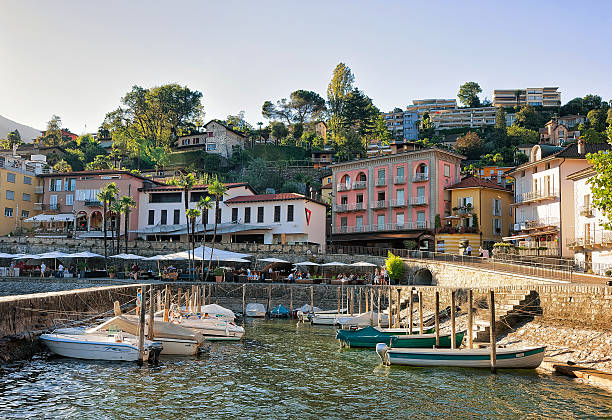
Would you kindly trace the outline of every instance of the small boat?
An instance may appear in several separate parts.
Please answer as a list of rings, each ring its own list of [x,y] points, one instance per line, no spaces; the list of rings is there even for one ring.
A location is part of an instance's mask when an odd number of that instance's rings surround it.
[[[289,317],[289,311],[284,305],[280,304],[274,307],[273,307],[271,311],[270,312],[270,316],[276,318],[285,318]]]
[[[424,367],[428,366],[441,367],[459,367],[490,368],[490,349],[485,348],[479,349],[421,349],[389,348],[385,343],[378,343],[375,348],[384,365],[403,365]],[[546,347],[514,348],[497,348],[496,368],[532,369],[537,368],[544,358]]]
[[[384,328],[369,326],[362,328],[341,329],[337,331],[337,338],[342,346],[354,348],[375,348],[377,343],[383,343],[395,347],[432,347],[435,343],[435,336],[433,328],[426,331],[426,334],[419,335],[417,330],[410,334],[408,329],[400,328]],[[450,335],[440,336],[440,347],[450,347]],[[458,341],[457,348],[463,339],[463,334],[457,336]],[[397,344],[393,343],[394,336],[396,338]],[[433,342],[431,341],[430,336],[433,336]],[[409,339],[403,340],[407,337]]]
[[[56,330],[52,333],[42,334],[40,338],[50,351],[61,356],[81,359],[113,361],[137,361],[139,356],[138,343],[138,337],[127,333],[117,332],[112,334],[99,332],[88,333],[83,329],[68,328]],[[162,350],[162,344],[144,339],[144,360],[157,360],[157,357]]]
[[[309,316],[310,320],[313,325],[327,325],[331,326],[335,325],[336,319],[338,316],[337,312],[333,313],[315,313]]]
[[[233,311],[216,304],[208,304],[210,305],[205,305],[200,308],[199,313],[204,314],[208,314],[209,317],[230,322],[234,321],[236,317]]]
[[[208,341],[239,341],[244,335],[244,328],[232,322],[227,322],[222,319],[208,318],[204,318],[193,315],[186,318],[174,318],[172,322],[176,323],[182,326],[200,334]]]
[[[266,313],[266,309],[264,305],[259,303],[249,303],[246,307],[246,316],[251,317],[265,317]]]
[[[342,328],[359,327],[364,327],[379,323],[378,320],[379,312],[370,311],[365,313],[352,316],[340,316],[336,318],[335,324]],[[388,316],[382,312],[380,315],[380,320],[381,324],[388,324]]]

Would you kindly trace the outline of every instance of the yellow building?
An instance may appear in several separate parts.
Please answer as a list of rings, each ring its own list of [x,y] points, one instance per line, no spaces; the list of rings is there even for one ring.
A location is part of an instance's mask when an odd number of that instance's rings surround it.
[[[34,162],[15,156],[0,156],[0,236],[4,236],[17,231],[24,227],[30,227],[22,224],[24,220],[41,212],[35,209],[35,204],[40,202],[39,198],[42,193],[42,184],[40,179],[36,175],[40,162]]]
[[[442,221],[442,227],[436,232],[436,248],[437,252],[460,253],[461,249],[461,243],[467,240],[472,248],[472,255],[478,255],[479,248],[491,250],[494,243],[502,241],[502,237],[508,235],[513,221],[511,204],[513,199],[513,192],[494,182],[487,180],[469,176],[458,183],[446,188],[451,194],[451,210]]]

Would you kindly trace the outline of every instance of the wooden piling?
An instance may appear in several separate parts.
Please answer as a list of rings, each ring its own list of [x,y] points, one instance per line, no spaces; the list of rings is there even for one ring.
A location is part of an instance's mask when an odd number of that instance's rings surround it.
[[[139,364],[142,364],[144,359],[144,349],[145,317],[146,298],[145,294],[146,286],[143,285],[141,289],[141,296],[139,316],[139,322],[138,345],[138,360]]]
[[[409,334],[412,334],[413,322],[413,304],[414,292],[413,288],[410,288],[409,311]]]
[[[310,288],[311,306],[311,310],[314,311],[314,286],[311,286]]]
[[[121,315],[121,310],[120,303],[118,301],[114,301],[114,305],[113,307],[114,311],[114,315],[117,316]]]
[[[203,308],[206,304],[205,299],[205,291],[204,293],[205,286],[201,286],[200,293],[199,291],[200,301],[200,309],[203,313],[204,310]]]
[[[162,303],[161,294],[161,290],[157,290],[157,308],[156,308],[158,312],[162,310]]]
[[[455,349],[456,347],[456,341],[455,337],[456,331],[456,291],[452,289],[451,294],[451,349]]]
[[[419,316],[420,320],[419,325],[419,330],[420,334],[423,334],[423,308],[422,291],[420,291],[418,292],[419,302]]]
[[[495,320],[495,303],[494,292],[492,289],[490,292],[490,299],[489,303],[490,307],[490,353],[491,369],[491,373],[496,373],[496,343]]]
[[[289,309],[290,317],[294,316],[293,315],[293,286],[289,286],[290,292],[290,296]]]
[[[358,313],[361,314],[362,312],[362,296],[363,288],[361,287],[359,288],[358,299]]]
[[[370,287],[368,294],[369,294],[369,309],[372,313],[372,315],[370,317],[370,325],[373,326],[374,322],[373,316],[374,308],[374,292],[372,288]]]
[[[185,291],[185,307],[186,305],[185,311],[188,313],[192,312],[191,311],[191,306],[190,293],[189,291]]]
[[[390,285],[388,288],[388,328],[392,328],[392,321],[393,317],[392,308],[392,290]]]
[[[148,328],[148,332],[147,336],[149,340],[153,340],[154,338],[154,292],[152,284],[150,287],[149,300],[149,315]]]
[[[467,295],[468,303],[468,348],[473,348],[473,296],[472,289],[468,289],[468,297]]]
[[[369,289],[366,288],[365,291],[365,311],[366,313],[369,312],[369,305],[370,293]]]
[[[202,300],[204,307],[207,304],[206,299],[206,285],[203,285],[202,288]]]
[[[438,348],[440,344],[439,341],[439,325],[440,327],[439,318],[439,311],[440,305],[439,292],[437,289],[435,292],[435,312],[434,316],[435,320],[435,328],[436,348]]]
[[[271,286],[269,286],[268,289],[268,293],[267,310],[267,314],[270,315],[271,311]]]
[[[377,326],[380,327],[381,325],[381,291],[382,290],[378,289],[378,293],[377,318]]]
[[[398,288],[397,291],[397,298],[396,323],[396,327],[399,328],[400,328],[401,318],[401,289]]]
[[[347,293],[351,292],[350,293],[350,315],[353,316],[354,316],[354,287],[352,287],[347,289]],[[349,301],[348,296],[347,295],[347,305]]]
[[[165,298],[164,307],[163,320],[164,322],[168,322],[169,318],[170,300],[170,290],[168,285],[166,285],[165,288]]]
[[[177,297],[177,304],[180,310],[182,298],[182,288],[178,288]]]
[[[341,288],[337,288],[337,300],[338,314],[340,314],[341,308]]]
[[[246,316],[246,283],[244,283],[242,287],[242,310],[243,320]]]

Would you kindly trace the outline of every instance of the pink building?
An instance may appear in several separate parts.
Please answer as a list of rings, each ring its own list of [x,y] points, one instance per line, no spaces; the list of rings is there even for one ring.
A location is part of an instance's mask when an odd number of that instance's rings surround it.
[[[433,232],[436,214],[443,218],[451,212],[450,193],[444,189],[460,180],[460,163],[464,157],[456,153],[436,148],[420,148],[415,146],[412,150],[399,152],[395,154],[335,164],[331,167],[333,172],[333,195],[332,240],[334,244],[342,243],[365,246],[386,246],[404,248],[404,240],[416,240],[421,249],[433,249]]]

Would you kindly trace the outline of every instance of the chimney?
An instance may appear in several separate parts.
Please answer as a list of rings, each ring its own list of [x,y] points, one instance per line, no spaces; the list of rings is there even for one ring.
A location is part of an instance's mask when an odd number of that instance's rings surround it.
[[[585,144],[584,139],[580,138],[577,143],[578,153],[580,155],[585,155],[586,150],[585,149]]]

